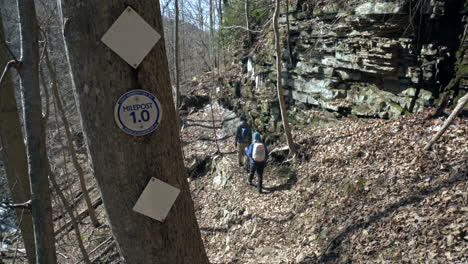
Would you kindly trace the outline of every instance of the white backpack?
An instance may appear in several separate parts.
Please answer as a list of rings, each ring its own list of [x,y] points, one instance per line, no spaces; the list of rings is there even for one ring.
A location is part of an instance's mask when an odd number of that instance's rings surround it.
[[[264,162],[266,157],[266,153],[264,144],[262,143],[254,143],[252,154],[253,160],[257,162]]]

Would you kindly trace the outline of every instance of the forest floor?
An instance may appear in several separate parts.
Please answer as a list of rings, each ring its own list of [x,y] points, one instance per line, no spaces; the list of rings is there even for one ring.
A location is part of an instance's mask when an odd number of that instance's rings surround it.
[[[468,120],[459,118],[431,150],[425,153],[422,148],[441,126],[445,118],[425,120],[426,112],[391,120],[346,118],[313,128],[292,126],[294,140],[300,147],[300,155],[292,161],[270,161],[264,173],[264,194],[259,194],[256,188],[247,184],[247,174],[238,164],[232,129],[220,128],[231,113],[216,104],[212,105],[220,154],[217,150],[210,107],[208,103],[203,108],[191,110],[181,134],[188,168],[196,168],[195,163],[203,164],[207,170],[197,168],[190,179],[197,218],[208,255],[212,263],[468,263]],[[280,146],[269,146],[270,150]]]
[[[213,102],[213,108],[207,101],[185,111],[183,128],[181,133],[185,159],[190,175],[189,180],[199,225],[208,256],[212,264],[231,263],[423,263],[468,263],[468,119],[459,117],[431,151],[425,152],[421,149],[441,126],[445,118],[426,120],[427,112],[391,120],[346,118],[308,127],[292,126],[294,141],[299,145],[299,154],[294,160],[286,160],[279,154],[270,160],[264,174],[264,194],[259,194],[255,187],[247,184],[247,174],[237,163],[234,141],[232,113]],[[103,225],[99,228],[92,228],[88,216],[82,220],[80,226],[85,245],[95,263],[122,263],[117,253],[102,205],[96,210]],[[73,232],[59,232],[57,246],[59,263],[79,263],[81,259]],[[77,213],[85,209],[76,177],[60,178],[68,199],[77,202]],[[61,170],[61,175],[74,175],[69,161],[58,158],[52,163]],[[52,155],[57,158],[64,147],[58,131],[51,131],[50,141],[57,145]],[[60,206],[54,206],[56,231],[68,222]],[[94,201],[98,201],[99,195],[89,167],[85,165],[88,183]],[[84,165],[87,159],[85,151],[82,147],[78,156]],[[199,89],[193,93],[207,96],[208,91]],[[321,111],[307,110],[317,116],[327,114]],[[18,252],[20,259],[16,263],[24,262],[24,254]],[[270,150],[284,146],[278,144],[269,146]],[[13,244],[8,250],[13,250],[19,244]],[[60,203],[54,194],[54,204]]]

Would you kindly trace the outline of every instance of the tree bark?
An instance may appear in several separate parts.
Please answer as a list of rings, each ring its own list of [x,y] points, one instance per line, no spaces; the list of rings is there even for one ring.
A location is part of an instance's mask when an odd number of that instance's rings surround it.
[[[51,264],[56,263],[55,244],[53,232],[52,209],[50,191],[46,166],[47,162],[45,139],[45,129],[42,120],[42,110],[39,83],[39,74],[38,70],[39,62],[38,35],[38,24],[36,18],[36,14],[34,1],[27,1],[17,0],[20,22],[21,42],[21,65],[19,68],[19,72],[23,102],[23,109],[27,147],[28,164],[31,187],[31,199],[33,223],[35,236],[36,252],[36,261],[40,264]]]
[[[0,86],[3,89],[0,89],[0,142],[3,149],[2,154],[2,159],[4,163],[8,185],[12,195],[12,199],[15,204],[22,203],[31,200],[31,193],[28,172],[27,156],[22,134],[20,121],[14,93],[14,85],[9,74],[6,73],[3,78],[3,82]],[[24,210],[22,220],[19,226],[24,243],[27,257],[29,263],[35,264],[35,251],[34,234],[31,213],[29,210]],[[0,65],[7,63],[7,52],[2,48],[0,48]],[[2,20],[0,18],[0,42],[5,42],[4,36]],[[20,219],[21,210],[16,209],[17,219]]]
[[[280,10],[280,0],[275,0],[275,6],[273,26],[275,38],[276,61],[277,73],[277,94],[280,105],[280,109],[284,128],[290,155],[294,155],[296,153],[296,149],[293,141],[290,127],[288,117],[287,111],[284,98],[284,91],[282,85],[282,74],[281,76],[282,71],[281,56],[280,37],[278,23],[279,14]]]
[[[178,126],[170,84],[159,2],[132,0],[128,1],[120,0],[113,1],[61,0],[61,9],[68,60],[72,70],[73,82],[88,147],[95,175],[114,236],[121,254],[128,263],[142,264],[167,263],[208,263],[195,216],[182,157]],[[134,69],[99,41],[102,36],[125,9],[128,4],[163,36],[138,68]],[[163,117],[157,130],[151,134],[143,137],[136,137],[125,134],[114,123],[114,105],[122,94],[133,89],[142,89],[154,94],[162,104]],[[164,222],[159,222],[131,210],[152,176],[182,190]]]
[[[75,147],[73,143],[73,137],[71,131],[70,125],[66,116],[66,113],[59,93],[57,81],[57,77],[54,69],[49,58],[48,52],[46,49],[45,54],[45,59],[46,65],[52,81],[52,92],[58,111],[58,113],[63,124],[67,142],[67,147],[71,156],[72,163],[78,175],[80,185],[89,213],[90,218],[92,223],[94,227],[98,227],[100,224],[97,218],[96,213],[92,204],[90,196],[86,186],[86,182],[84,172],[78,160]]]
[[[445,122],[442,127],[436,134],[427,144],[424,149],[425,151],[429,150],[436,141],[440,138],[450,125],[459,113],[461,112],[468,101],[468,94],[467,94],[460,98],[456,107],[449,117]]]

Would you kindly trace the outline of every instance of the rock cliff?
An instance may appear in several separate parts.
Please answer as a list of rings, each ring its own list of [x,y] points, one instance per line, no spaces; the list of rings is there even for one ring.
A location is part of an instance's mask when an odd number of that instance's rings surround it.
[[[308,6],[304,4],[296,9],[291,9],[287,18],[284,13],[280,20],[283,43],[283,69],[282,76],[286,90],[286,96],[289,104],[304,108],[318,107],[345,115],[351,114],[368,117],[393,118],[408,112],[417,112],[429,106],[434,106],[447,85],[457,74],[466,77],[466,66],[465,45],[460,44],[466,40],[466,23],[464,5],[460,0],[429,0],[423,1],[342,1],[335,4],[328,3],[324,5]],[[274,66],[275,56],[273,51],[274,39],[272,33],[268,33],[259,39],[252,49],[242,60],[242,71],[245,77],[229,83],[232,93],[226,94],[228,98],[239,97],[229,102],[230,106],[250,116],[260,130],[274,131],[280,129],[276,123],[280,117],[275,96],[276,70]],[[466,93],[466,80],[462,78],[454,88],[456,94]],[[291,111],[302,112],[292,107]]]

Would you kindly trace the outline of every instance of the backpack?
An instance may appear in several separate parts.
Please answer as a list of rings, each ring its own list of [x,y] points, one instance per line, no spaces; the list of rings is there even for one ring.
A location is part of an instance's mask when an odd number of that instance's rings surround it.
[[[256,142],[253,147],[252,153],[252,157],[255,162],[264,162],[266,157],[266,152],[264,144]]]
[[[241,130],[240,138],[239,142],[246,143],[250,141],[250,135],[251,133],[249,127],[242,127]]]

